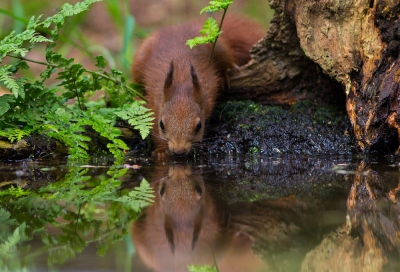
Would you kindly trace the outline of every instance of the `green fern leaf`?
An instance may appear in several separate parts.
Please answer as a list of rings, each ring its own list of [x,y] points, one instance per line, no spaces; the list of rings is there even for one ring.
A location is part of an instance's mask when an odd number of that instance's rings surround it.
[[[15,101],[15,97],[13,95],[5,94],[7,95],[0,96],[0,116],[1,116],[7,112],[11,108],[10,103],[16,102]]]
[[[41,23],[39,24],[43,26],[43,27],[47,28],[53,23],[59,26],[63,25],[66,18],[82,12],[88,9],[89,5],[93,3],[101,1],[102,0],[84,0],[83,2],[79,2],[77,3],[73,6],[67,3],[63,5],[60,12],[48,18]]]
[[[233,2],[232,0],[218,0],[214,1],[210,1],[209,4],[211,5],[207,6],[200,11],[200,15],[201,14],[204,12],[216,12],[222,10],[226,10],[230,4],[234,3]]]
[[[16,220],[12,218],[10,218],[11,216],[11,214],[3,208],[0,208],[0,222],[5,225],[12,225],[16,223]]]
[[[12,235],[8,237],[8,238],[5,242],[1,243],[0,244],[0,253],[3,258],[11,258],[16,251],[16,245],[20,242],[21,238],[20,228],[18,226],[14,231]]]
[[[210,43],[214,44],[219,35],[223,32],[219,30],[219,27],[217,21],[213,18],[211,17],[206,20],[199,33],[202,35],[186,41],[186,45],[188,45],[191,49],[195,46],[202,44],[205,44]]]
[[[140,187],[137,187],[128,193],[130,194],[114,199],[115,202],[121,202],[128,206],[131,209],[137,212],[141,211],[143,208],[147,206],[155,200],[153,200],[154,196],[153,191],[150,185],[145,178],[141,182]]]
[[[153,113],[147,108],[143,106],[144,101],[134,101],[133,103],[129,104],[123,106],[122,110],[114,112],[116,115],[121,118],[128,121],[129,124],[139,131],[142,138],[145,139],[148,135],[153,124],[154,117],[152,117]]]
[[[23,86],[24,80],[16,80],[11,77],[13,72],[9,71],[12,69],[12,65],[3,65],[5,66],[0,66],[0,83],[10,90],[16,98],[20,95],[23,99],[25,95],[23,88]],[[1,113],[1,108],[0,111]]]
[[[0,130],[0,136],[5,137],[11,142],[18,141],[22,139],[22,138],[31,134],[32,130],[28,129],[23,130],[19,129],[7,129],[5,130]]]

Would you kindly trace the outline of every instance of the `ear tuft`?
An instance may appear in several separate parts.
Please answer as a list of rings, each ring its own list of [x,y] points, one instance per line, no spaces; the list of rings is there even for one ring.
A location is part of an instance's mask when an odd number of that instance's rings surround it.
[[[198,77],[196,72],[192,64],[190,64],[190,69],[192,81],[193,85],[195,89],[200,89],[200,85]]]
[[[195,70],[192,64],[190,64],[190,70],[193,87],[193,92],[194,98],[196,102],[197,103],[201,105],[202,103],[202,99],[201,88],[200,84],[199,79]]]
[[[173,61],[171,61],[169,70],[166,77],[164,84],[164,101],[168,101],[171,97],[172,95],[172,91],[171,89],[173,81],[174,67]]]

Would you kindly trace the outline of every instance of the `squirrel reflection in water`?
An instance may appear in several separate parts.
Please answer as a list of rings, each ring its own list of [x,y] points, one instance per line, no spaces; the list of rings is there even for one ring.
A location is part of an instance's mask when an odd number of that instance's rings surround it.
[[[190,166],[177,165],[169,166],[157,166],[151,184],[155,193],[155,202],[147,208],[142,217],[133,226],[133,241],[140,257],[146,265],[155,271],[187,271],[187,265],[213,265],[215,261],[220,271],[252,271],[261,265],[261,260],[251,252],[252,238],[247,234],[240,232],[230,232],[225,230],[218,214],[212,199],[208,192],[201,175],[193,172]]]

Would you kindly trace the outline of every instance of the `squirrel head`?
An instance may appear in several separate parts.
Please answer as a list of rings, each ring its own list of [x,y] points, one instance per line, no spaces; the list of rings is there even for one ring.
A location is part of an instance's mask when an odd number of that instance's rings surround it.
[[[204,182],[201,172],[190,165],[176,164],[166,165],[159,163],[154,170],[151,185],[154,190],[154,203],[146,208],[143,214],[134,224],[132,233],[133,241],[139,255],[145,264],[149,266],[154,271],[175,271],[179,272],[188,271],[187,265],[212,265],[213,258],[210,250],[218,241],[220,231],[216,208]]]
[[[203,108],[203,95],[199,79],[192,64],[190,64],[190,81],[175,83],[174,78],[179,76],[174,76],[174,65],[172,61],[164,83],[164,93],[163,106],[161,110],[158,126],[159,132],[168,142],[168,149],[175,154],[180,155],[187,154],[190,150],[193,142],[201,141],[204,133],[204,124],[205,120]]]

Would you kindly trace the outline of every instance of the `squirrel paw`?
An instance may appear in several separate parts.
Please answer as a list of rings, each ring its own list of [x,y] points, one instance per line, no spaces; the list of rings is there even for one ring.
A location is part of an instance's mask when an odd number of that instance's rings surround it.
[[[152,152],[152,156],[157,158],[158,160],[165,159],[169,157],[169,151],[166,149],[160,149],[156,150]]]

